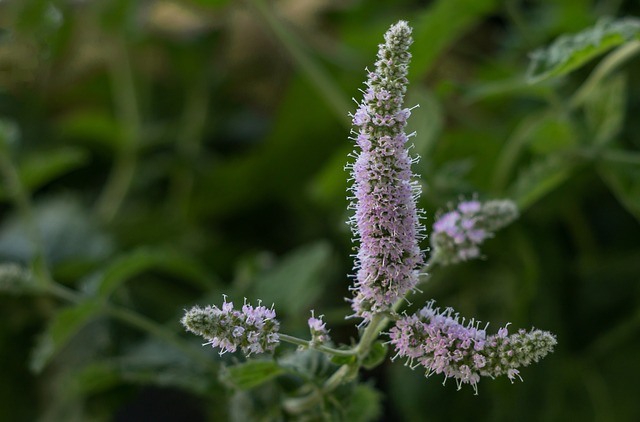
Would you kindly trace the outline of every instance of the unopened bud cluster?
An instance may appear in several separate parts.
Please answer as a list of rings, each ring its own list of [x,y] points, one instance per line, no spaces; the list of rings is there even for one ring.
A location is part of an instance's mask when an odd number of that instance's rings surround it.
[[[272,351],[279,342],[279,323],[275,318],[275,310],[259,305],[255,307],[245,302],[240,310],[235,310],[232,302],[227,302],[226,297],[221,309],[214,305],[203,308],[196,306],[186,312],[181,321],[187,330],[203,337],[209,341],[205,344],[220,349],[220,354],[227,352],[234,352],[240,348],[246,356],[254,353],[260,353]]]

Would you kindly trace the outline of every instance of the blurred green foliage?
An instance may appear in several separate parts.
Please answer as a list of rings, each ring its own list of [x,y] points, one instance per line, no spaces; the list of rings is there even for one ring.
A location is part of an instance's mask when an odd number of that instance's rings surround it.
[[[220,356],[180,330],[181,310],[193,304],[220,303],[222,292],[239,302],[245,296],[275,304],[285,332],[304,336],[309,308],[325,314],[334,338],[347,343],[356,335],[346,302],[352,251],[346,209],[349,114],[384,31],[398,19],[408,19],[415,31],[408,105],[419,104],[410,121],[424,189],[422,204],[431,223],[437,210],[461,195],[513,199],[521,206],[522,219],[487,244],[486,259],[437,272],[414,303],[420,306],[423,296],[499,326],[510,320],[517,327],[535,326],[557,333],[559,345],[555,353],[522,374],[526,382],[482,381],[479,396],[407,368],[389,361],[362,376],[367,382],[328,399],[323,416],[350,420],[625,421],[640,420],[635,379],[640,376],[640,170],[640,73],[637,2],[617,0],[587,1],[450,0],[426,1],[248,0],[244,1],[8,0],[0,2],[0,290],[0,415],[6,421],[209,420],[279,420],[304,374],[323,375],[333,364],[317,354],[281,355],[287,369],[264,360],[226,368],[240,357]]]

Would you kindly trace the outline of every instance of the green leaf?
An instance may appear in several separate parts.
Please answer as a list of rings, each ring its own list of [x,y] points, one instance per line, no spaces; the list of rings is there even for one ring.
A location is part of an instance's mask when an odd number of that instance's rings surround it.
[[[332,355],[330,359],[331,363],[338,365],[351,364],[356,362],[357,358],[355,355],[351,356],[342,356]]]
[[[46,258],[50,265],[54,266],[62,262],[78,262],[82,260],[95,261],[101,260],[110,254],[113,246],[111,240],[94,221],[84,205],[72,197],[63,196],[48,198],[37,203],[34,210],[34,219],[41,237]],[[0,256],[9,257],[15,261],[29,262],[35,254],[34,246],[23,220],[20,215],[14,214],[6,218],[0,230]]]
[[[573,173],[573,164],[563,156],[556,154],[536,161],[530,166],[520,173],[510,189],[509,197],[513,198],[521,211],[523,211],[541,198],[549,193],[570,178]]]
[[[92,146],[99,146],[109,151],[114,151],[119,149],[123,141],[123,131],[116,120],[111,113],[105,110],[85,109],[66,114],[56,122],[57,131],[65,138],[78,142],[82,142]]]
[[[29,366],[33,372],[38,373],[48,364],[52,357],[62,349],[76,333],[77,333],[87,324],[102,313],[103,309],[101,300],[97,299],[93,299],[84,301],[76,305],[65,308],[60,311],[53,317],[48,326],[39,338],[30,360]]]
[[[565,115],[559,115],[555,113],[550,113],[544,120],[540,121],[538,125],[534,128],[530,135],[530,150],[535,153],[540,155],[544,155],[560,151],[577,145],[578,141],[570,121]]]
[[[152,338],[141,343],[130,350],[124,355],[91,363],[73,375],[72,387],[75,393],[80,395],[95,394],[106,391],[123,382],[137,384],[176,387],[199,394],[206,394],[212,390],[217,382],[217,377],[209,371],[203,371],[201,366],[196,365],[181,352],[172,347],[168,347],[163,341]]]
[[[18,126],[15,122],[8,120],[4,119],[0,119],[0,148],[6,149],[9,148],[17,143],[20,136],[20,131]]]
[[[381,405],[383,397],[381,393],[372,386],[365,384],[360,384],[355,386],[353,391],[349,398],[346,414],[344,420],[352,422],[366,422],[379,420],[382,415],[382,407]]]
[[[640,221],[640,165],[631,163],[623,163],[616,161],[605,161],[597,166],[599,174],[621,203],[636,219]],[[635,158],[640,162],[640,156]]]
[[[222,381],[234,388],[242,390],[250,389],[262,384],[284,373],[285,369],[281,367],[274,361],[255,360],[226,368],[221,375]]]
[[[531,61],[527,76],[530,83],[537,83],[546,79],[567,74],[614,47],[625,43],[635,38],[640,34],[640,20],[628,17],[616,20],[602,19],[593,27],[572,35],[563,35],[548,47],[534,51],[531,55]]]
[[[22,182],[27,189],[33,191],[59,177],[85,164],[88,160],[88,154],[83,150],[76,148],[64,147],[49,151],[37,151],[32,153],[20,162],[18,170],[19,176]],[[6,189],[0,185],[0,198],[6,198],[7,194]]]
[[[255,297],[263,300],[268,304],[275,303],[279,312],[295,315],[308,312],[313,303],[318,299],[324,288],[325,275],[331,262],[332,249],[327,242],[323,241],[302,247],[285,256],[275,268],[264,276],[256,280],[253,293]]]
[[[63,148],[58,148],[52,151],[38,151],[27,157],[20,166],[20,176],[23,183],[31,190],[33,190],[70,171],[86,163],[88,159],[88,154],[84,150],[76,148],[65,147]]]
[[[563,149],[576,144],[577,142],[569,121],[563,116],[559,116],[552,110],[545,110],[538,113],[529,115],[518,124],[506,141],[497,159],[493,176],[493,190],[501,194],[512,178],[514,170],[517,166],[523,153],[528,145],[531,145],[531,151],[542,154]]]
[[[107,297],[128,280],[140,274],[150,270],[161,270],[181,277],[183,281],[188,281],[197,287],[203,289],[210,287],[206,271],[195,261],[173,250],[165,249],[140,248],[116,258],[105,268],[90,277],[85,284],[85,290],[91,294],[96,293],[102,297]]]
[[[369,353],[362,362],[362,366],[366,369],[372,369],[376,367],[382,363],[385,359],[388,351],[388,346],[383,341],[379,340],[374,342]]]
[[[412,65],[409,71],[409,79],[413,80],[417,77],[428,72],[439,55],[468,30],[496,7],[498,2],[494,0],[440,0],[427,9],[425,13],[412,18],[414,45],[420,46],[413,51]]]
[[[589,94],[585,101],[584,108],[589,131],[591,135],[590,140],[591,144],[595,146],[603,146],[608,144],[619,134],[623,127],[626,109],[627,90],[627,79],[625,74],[619,74],[606,81],[597,85]]]

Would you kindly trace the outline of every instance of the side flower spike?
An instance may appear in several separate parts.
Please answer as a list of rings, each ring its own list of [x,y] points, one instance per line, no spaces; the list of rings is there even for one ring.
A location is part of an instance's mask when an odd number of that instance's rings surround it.
[[[201,336],[209,341],[203,345],[210,345],[215,348],[219,346],[221,355],[227,352],[233,353],[239,348],[247,356],[253,353],[260,353],[273,351],[279,342],[279,323],[275,318],[275,309],[261,306],[259,301],[255,308],[245,301],[241,310],[235,310],[232,302],[227,302],[225,298],[221,309],[214,305],[207,306],[203,308],[196,306],[187,311],[180,321],[188,331]]]
[[[392,304],[416,286],[418,279],[418,269],[424,264],[418,241],[424,238],[416,203],[420,190],[410,167],[416,160],[409,155],[407,145],[408,137],[404,132],[410,109],[402,108],[407,83],[407,71],[411,55],[408,50],[412,42],[411,29],[405,21],[401,21],[390,27],[385,36],[385,43],[380,45],[374,71],[369,73],[363,99],[353,117],[353,123],[358,129],[353,131],[357,149],[354,154],[355,162],[347,167],[351,169],[352,193],[350,208],[356,210],[350,221],[354,236],[359,243],[359,249],[355,259],[355,282],[352,288],[355,296],[351,301],[355,315],[369,321],[374,314],[388,310]]]
[[[396,357],[407,358],[407,364],[413,367],[421,365],[425,368],[427,377],[433,374],[443,374],[446,379],[455,378],[459,390],[463,384],[471,384],[477,395],[477,385],[482,375],[493,378],[504,374],[512,381],[520,377],[518,368],[526,366],[538,361],[552,351],[557,342],[555,336],[549,332],[535,329],[529,331],[521,330],[509,336],[507,327],[502,327],[495,335],[487,335],[486,328],[479,328],[480,323],[472,319],[466,325],[459,320],[459,315],[450,307],[441,312],[433,307],[434,302],[430,300],[425,307],[413,315],[401,317],[390,331],[390,342],[396,349]]]
[[[460,202],[456,208],[440,216],[433,225],[433,231],[431,235],[432,257],[431,262],[443,265],[448,265],[481,257],[479,246],[487,239],[493,236],[494,232],[515,220],[519,216],[516,204],[509,200],[493,200],[482,203],[476,200]]]

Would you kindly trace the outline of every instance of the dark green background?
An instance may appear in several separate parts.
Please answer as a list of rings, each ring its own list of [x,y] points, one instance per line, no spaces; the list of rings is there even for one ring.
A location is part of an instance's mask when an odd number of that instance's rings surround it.
[[[404,18],[415,28],[407,106],[420,105],[409,119],[424,193],[420,201],[430,226],[437,210],[461,197],[512,198],[520,204],[522,217],[487,243],[484,260],[433,271],[432,280],[413,301],[417,307],[428,298],[492,325],[547,329],[558,335],[557,352],[522,372],[524,383],[483,379],[478,397],[468,387],[456,392],[455,384],[390,361],[362,376],[383,393],[381,420],[584,421],[639,421],[640,372],[640,178],[638,152],[640,145],[640,60],[631,59],[596,86],[580,108],[570,101],[602,57],[589,62],[564,77],[527,84],[528,54],[560,37],[594,25],[602,16],[640,16],[636,1],[351,0],[215,1],[0,1],[0,113],[9,155],[33,199],[33,220],[41,227],[42,251],[55,280],[89,298],[106,283],[110,302],[163,325],[215,365],[221,360],[213,350],[199,348],[200,339],[182,332],[178,322],[183,310],[195,303],[221,303],[223,292],[240,304],[243,297],[275,304],[284,332],[305,336],[309,308],[325,314],[335,339],[346,342],[356,334],[353,320],[345,321],[352,250],[346,205],[349,117],[385,29]],[[60,312],[70,304],[52,294],[0,295],[0,419],[8,421],[226,420],[229,394],[211,373],[161,339],[99,312],[101,300],[87,299],[85,307],[61,319]],[[35,253],[4,179],[0,189],[0,257],[2,261],[29,264]],[[50,354],[37,335],[48,327],[55,344]],[[67,338],[55,332],[55,320],[63,328],[79,324]]]

